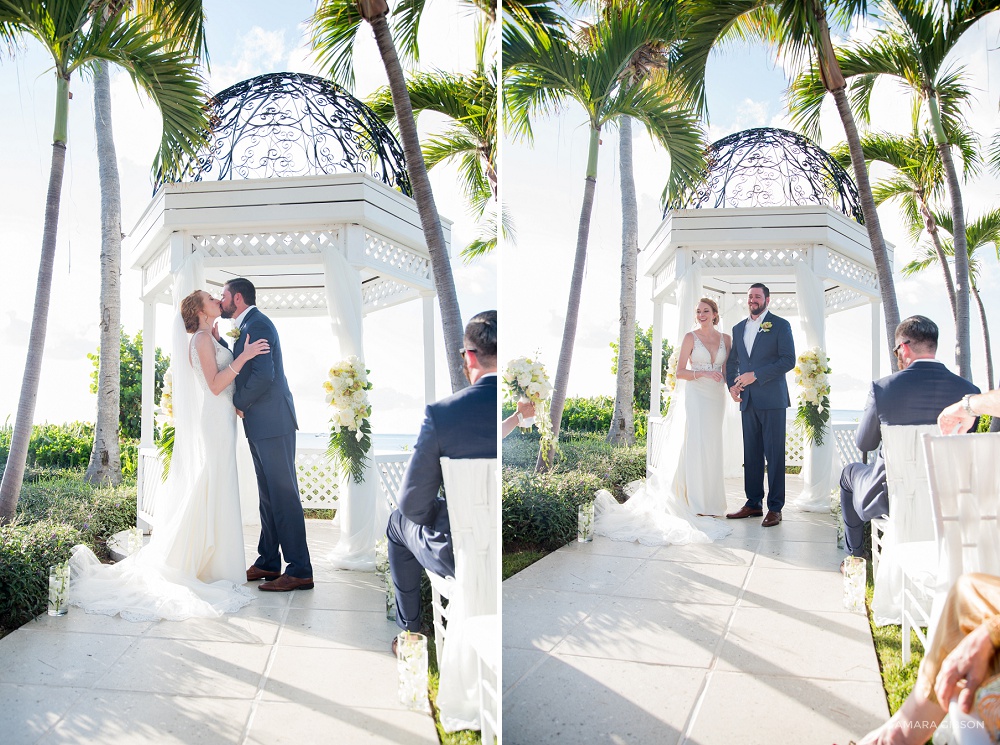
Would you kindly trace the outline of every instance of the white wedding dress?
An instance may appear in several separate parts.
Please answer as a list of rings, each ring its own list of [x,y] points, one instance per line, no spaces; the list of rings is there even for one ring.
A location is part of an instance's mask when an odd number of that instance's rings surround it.
[[[76,546],[71,561],[70,603],[94,614],[117,615],[132,621],[164,619],[181,620],[193,617],[215,617],[238,610],[252,601],[254,595],[244,586],[246,567],[236,460],[236,416],[232,401],[233,383],[217,396],[211,393],[191,338],[188,348],[189,370],[178,370],[184,359],[174,355],[175,445],[169,478],[156,503],[156,523],[149,544],[117,564],[104,566],[86,546]],[[233,362],[232,352],[213,340],[219,371]]]
[[[722,431],[726,400],[726,386],[706,376],[693,380],[678,379],[669,409],[662,425],[665,430],[655,468],[650,469],[645,482],[633,482],[626,490],[630,498],[622,505],[606,490],[598,491],[595,501],[595,532],[615,540],[634,541],[647,545],[705,543],[725,537],[732,530],[724,521],[698,515],[724,515],[727,510],[723,472]],[[725,342],[720,336],[720,345],[714,357],[695,334],[690,363],[691,370],[721,372],[725,361]]]

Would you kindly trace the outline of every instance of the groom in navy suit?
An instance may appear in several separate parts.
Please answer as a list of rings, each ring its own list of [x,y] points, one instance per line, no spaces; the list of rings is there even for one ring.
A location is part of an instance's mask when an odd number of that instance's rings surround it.
[[[732,334],[733,343],[726,365],[727,381],[732,399],[740,404],[744,446],[744,480],[746,503],[740,510],[726,515],[729,519],[763,516],[765,461],[767,468],[768,491],[767,500],[768,511],[762,522],[763,527],[776,526],[782,519],[781,513],[785,500],[785,451],[786,409],[791,405],[785,375],[796,363],[790,323],[768,311],[769,289],[761,283],[754,283],[749,290],[747,297],[750,316],[734,326]]]
[[[258,356],[245,365],[236,378],[233,403],[242,418],[255,468],[260,502],[261,530],[257,560],[247,571],[247,581],[268,580],[259,586],[259,590],[281,592],[312,589],[314,584],[303,513],[298,487],[295,460],[297,422],[292,398],[283,370],[283,357],[275,326],[255,305],[255,287],[248,279],[238,278],[227,281],[222,298],[223,318],[234,318],[240,332],[233,351],[237,357],[249,340],[267,339],[271,353]],[[282,555],[287,565],[282,574]]]
[[[424,567],[444,577],[454,577],[455,568],[447,501],[438,494],[443,482],[440,458],[464,459],[497,458],[497,315],[496,311],[486,311],[473,317],[466,326],[462,351],[465,373],[472,385],[447,398],[427,406],[423,423],[398,496],[398,508],[391,513],[387,526],[388,556],[396,600],[396,624],[406,631],[419,631],[421,624],[420,584]]]

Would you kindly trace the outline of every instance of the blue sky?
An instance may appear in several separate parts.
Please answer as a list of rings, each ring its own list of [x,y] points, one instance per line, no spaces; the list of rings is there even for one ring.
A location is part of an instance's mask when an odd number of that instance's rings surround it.
[[[54,85],[46,56],[29,40],[15,57],[0,59],[0,97],[6,104],[0,119],[0,139],[7,143],[0,209],[6,247],[0,286],[0,422],[16,408],[29,329],[42,230],[42,213],[50,159]],[[92,89],[85,75],[73,78],[69,143],[45,361],[35,421],[93,420],[97,398],[89,393],[90,362],[86,358],[98,345],[99,253],[99,198],[93,130]],[[207,0],[207,31],[211,62],[209,88],[214,92],[254,75],[283,70],[315,72],[302,27],[315,6],[313,1]],[[375,432],[417,432],[423,405],[423,380],[399,360],[421,356],[419,338],[397,333],[397,329],[419,328],[420,303],[415,302],[369,316],[366,322],[366,351],[375,387],[373,394]],[[139,97],[126,75],[118,72],[112,82],[114,125],[122,180],[124,233],[132,228],[151,196],[150,165],[159,141],[159,119],[153,106]],[[286,357],[295,361],[288,371],[303,430],[324,431],[327,419],[320,386],[335,353],[328,322],[317,319],[278,321]],[[472,12],[448,0],[430,0],[421,36],[423,67],[457,71],[471,68],[474,56]],[[459,258],[452,262],[463,318],[496,305],[496,256],[467,265]],[[444,167],[431,178],[440,212],[455,221],[453,241],[458,250],[475,235],[475,225],[468,217],[452,171]],[[371,32],[364,29],[356,51],[357,96],[363,97],[386,81]],[[122,277],[123,324],[131,334],[142,328],[137,273],[126,266]],[[449,392],[439,329],[437,395]],[[168,338],[169,311],[160,313],[160,340]],[[421,131],[432,131],[441,121],[422,116]]]

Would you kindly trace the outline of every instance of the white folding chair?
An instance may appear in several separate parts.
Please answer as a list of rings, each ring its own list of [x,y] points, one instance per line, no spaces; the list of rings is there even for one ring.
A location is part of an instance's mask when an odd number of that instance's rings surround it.
[[[997,518],[1000,507],[1000,433],[925,436],[924,440],[938,560],[938,577],[931,611],[927,619],[928,633],[920,638],[926,649],[927,639],[931,638],[948,591],[961,574],[975,572],[1000,575],[1000,535]],[[909,645],[906,610],[908,599],[904,585],[904,623],[903,630],[904,660],[908,659]]]
[[[903,600],[903,573],[907,571],[915,588],[927,587],[924,593],[926,612],[930,611],[929,602],[936,579],[936,556],[934,552],[934,532],[922,436],[938,432],[936,425],[881,426],[889,506],[889,516],[872,521],[874,591],[871,611],[877,625],[901,624]]]
[[[440,675],[438,702],[443,726],[447,732],[462,728],[475,728],[478,723],[479,682],[477,656],[462,625],[470,616],[497,615],[498,607],[498,514],[497,459],[455,459],[441,458],[455,564],[455,576],[447,578],[428,571],[431,586],[437,659]]]

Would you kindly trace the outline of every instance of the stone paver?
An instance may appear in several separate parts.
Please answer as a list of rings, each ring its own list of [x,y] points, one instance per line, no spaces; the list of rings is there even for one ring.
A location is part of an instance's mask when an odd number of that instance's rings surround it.
[[[802,513],[789,506],[779,527],[763,529],[755,519],[732,521],[733,535],[711,545],[648,547],[596,538],[592,544],[571,543],[503,583],[503,724],[505,745],[572,742],[628,744],[671,743],[690,745],[789,743],[847,743],[889,716],[866,616],[843,610],[835,521],[829,514]],[[730,509],[743,505],[741,480],[726,481]],[[788,492],[794,496],[801,489],[800,477],[788,477]]]
[[[328,521],[306,521],[316,580],[315,590],[289,593],[259,593],[259,598],[239,612],[216,619],[137,623],[85,613],[74,607],[62,619],[43,616],[0,640],[0,695],[6,704],[0,711],[0,744],[19,745],[67,743],[215,745],[223,743],[273,745],[277,743],[438,743],[432,717],[407,711],[396,702],[396,665],[388,647],[397,627],[385,618],[383,589],[375,574],[333,570],[323,558],[336,543],[337,531]],[[258,528],[246,528],[247,558],[254,559]]]

